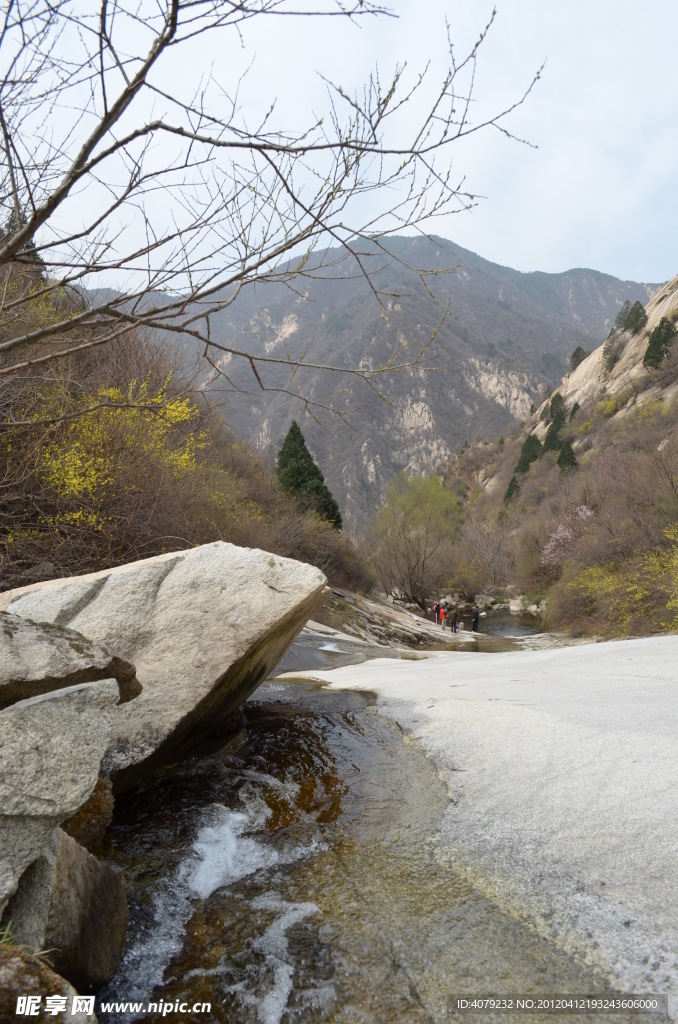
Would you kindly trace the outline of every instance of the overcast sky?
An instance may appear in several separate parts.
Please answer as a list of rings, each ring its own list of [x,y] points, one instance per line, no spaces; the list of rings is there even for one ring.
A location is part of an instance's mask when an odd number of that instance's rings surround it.
[[[455,174],[464,174],[469,190],[484,196],[475,210],[438,221],[431,229],[493,261],[522,270],[560,271],[573,267],[589,267],[627,279],[658,283],[678,274],[678,61],[678,0],[521,0],[497,0],[497,18],[480,52],[477,75],[477,112],[497,111],[520,96],[543,61],[547,62],[539,84],[506,126],[537,148],[523,146],[490,129],[454,148]],[[278,94],[281,104],[309,109],[320,95],[317,70],[348,84],[363,80],[376,61],[384,72],[405,59],[413,69],[431,59],[435,68],[444,66],[446,17],[460,55],[473,43],[493,8],[480,0],[393,0],[399,20],[366,21],[362,28],[320,19],[260,19],[245,38],[248,55],[256,51],[254,71],[262,99]]]

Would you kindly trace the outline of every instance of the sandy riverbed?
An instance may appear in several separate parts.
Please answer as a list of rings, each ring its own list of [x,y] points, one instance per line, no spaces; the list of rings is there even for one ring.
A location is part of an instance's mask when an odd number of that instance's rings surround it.
[[[678,636],[506,653],[437,653],[421,661],[376,660],[331,671],[296,673],[337,687],[372,690],[380,696],[379,708],[428,751],[448,780],[450,800],[443,831],[460,864],[497,901],[588,963],[604,971],[626,992],[669,993],[672,1017],[678,1017]]]

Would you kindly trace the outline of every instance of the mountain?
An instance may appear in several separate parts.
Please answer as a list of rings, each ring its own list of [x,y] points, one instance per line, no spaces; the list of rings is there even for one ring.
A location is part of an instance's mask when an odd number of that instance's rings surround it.
[[[319,367],[335,366],[339,372],[309,368],[295,374],[272,364],[263,371],[264,392],[247,366],[229,355],[214,355],[217,366],[230,380],[213,376],[206,386],[216,395],[225,393],[225,420],[240,434],[261,447],[271,445],[277,452],[293,418],[297,420],[349,527],[364,525],[396,472],[415,473],[439,469],[462,443],[496,436],[529,417],[532,405],[540,405],[546,390],[559,382],[576,347],[590,350],[601,342],[624,300],[646,302],[658,285],[624,281],[595,271],[578,269],[558,274],[523,273],[491,263],[443,238],[391,238],[387,255],[367,246],[361,262],[371,277],[369,283],[355,259],[344,250],[328,250],[314,255],[291,287],[277,280],[254,285],[211,320],[212,336],[221,343],[257,355],[300,358]],[[348,372],[350,367],[371,369],[409,362],[428,344],[419,363],[376,378],[371,387]],[[285,392],[290,387],[303,393],[308,408]],[[344,418],[328,415],[323,409],[331,400]],[[384,297],[384,316],[380,312],[372,287]],[[231,390],[246,392],[232,399]]]
[[[468,593],[510,587],[546,603],[548,623],[556,629],[568,628],[577,635],[628,636],[678,630],[678,275],[655,294],[645,307],[622,309],[606,341],[579,363],[518,432],[489,443],[478,443],[452,457],[443,472],[446,482],[464,502],[465,518],[458,544],[459,564],[450,571]]]

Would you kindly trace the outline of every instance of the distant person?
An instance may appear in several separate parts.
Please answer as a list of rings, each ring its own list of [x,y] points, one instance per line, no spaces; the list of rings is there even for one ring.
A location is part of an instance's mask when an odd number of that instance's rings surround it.
[[[452,632],[456,634],[458,631],[458,609],[455,607],[452,612],[450,618],[450,628]]]
[[[439,602],[437,601],[433,606],[434,620],[437,625],[439,617],[441,607]]]
[[[472,628],[472,632],[476,633],[478,632],[479,612],[477,604],[473,609],[471,614]]]
[[[445,606],[441,604],[440,611],[440,618],[441,626],[443,630],[445,629],[446,619],[447,615]]]

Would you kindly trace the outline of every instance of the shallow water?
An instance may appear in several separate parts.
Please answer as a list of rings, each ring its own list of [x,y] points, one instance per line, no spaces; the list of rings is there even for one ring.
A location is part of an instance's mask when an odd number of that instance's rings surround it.
[[[392,649],[374,644],[370,645],[342,638],[310,636],[302,633],[295,641],[271,675],[308,670],[329,670],[347,665],[356,664],[375,658],[398,657],[398,653]],[[453,635],[449,629],[440,629],[440,641],[437,649],[497,653],[520,649],[519,639],[540,633],[538,619],[530,615],[515,616],[507,612],[489,612],[480,619],[480,634],[473,635],[469,628]],[[418,651],[414,649],[408,656],[416,657]]]
[[[270,683],[245,705],[246,739],[238,746],[182,763],[120,801],[108,841],[108,854],[124,872],[129,886],[131,915],[127,947],[121,967],[101,999],[210,1002],[211,1013],[172,1014],[165,1019],[236,1024],[376,1024],[457,1020],[447,1013],[447,998],[454,993],[547,992],[602,992],[602,982],[473,888],[438,835],[438,825],[449,804],[448,790],[431,762],[392,725],[376,714],[371,695],[325,690],[306,684]],[[102,1022],[162,1020],[160,1013],[118,1015],[98,1011]],[[507,1018],[485,1013],[463,1019],[489,1021]],[[559,1020],[587,1020],[586,1016],[559,1015]],[[520,1015],[524,1024],[545,1018]]]

